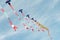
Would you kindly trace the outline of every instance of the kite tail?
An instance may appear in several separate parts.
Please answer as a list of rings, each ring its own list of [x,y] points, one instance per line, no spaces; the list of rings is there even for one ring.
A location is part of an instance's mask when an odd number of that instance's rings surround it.
[[[43,26],[45,25],[40,24],[40,27],[48,31],[48,35],[50,38],[50,40],[52,40],[52,37],[51,37],[49,29],[46,27]]]
[[[13,7],[10,3],[10,7],[12,8],[13,11],[15,9]]]
[[[50,38],[50,40],[52,40],[52,38],[50,34],[50,31],[48,29],[48,35]]]

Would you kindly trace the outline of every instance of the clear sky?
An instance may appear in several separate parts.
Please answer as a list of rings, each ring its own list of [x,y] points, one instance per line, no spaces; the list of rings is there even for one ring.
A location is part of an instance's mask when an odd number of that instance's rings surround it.
[[[24,23],[25,23],[29,26],[33,26],[34,28],[37,27],[39,26],[37,26],[33,23],[30,21],[29,25],[28,23],[25,19],[24,21],[25,15],[23,18],[20,12],[18,12],[19,9],[23,9],[24,14],[27,15],[25,14],[30,14],[31,17],[33,17],[38,21],[45,26],[49,28],[51,36],[53,40],[60,40],[60,0],[11,0],[11,3],[14,7],[15,11],[17,11],[17,13],[21,16],[18,16],[22,19],[19,21],[17,17],[13,12],[14,12],[7,3],[6,5],[5,2],[7,0],[0,0],[0,9],[1,7],[5,9],[6,14],[10,17],[13,23],[17,26],[18,26],[18,27],[17,31],[14,31],[9,24],[8,20],[5,14],[0,11],[0,40],[50,40],[49,36],[48,35],[47,31],[45,32],[40,31],[39,33],[35,28],[35,31],[33,32],[30,30],[25,30],[23,25],[21,24]]]

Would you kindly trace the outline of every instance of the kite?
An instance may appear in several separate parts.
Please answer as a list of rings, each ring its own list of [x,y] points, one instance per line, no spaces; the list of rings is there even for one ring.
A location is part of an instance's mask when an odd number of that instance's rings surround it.
[[[23,9],[20,9],[19,12],[23,15],[21,16],[25,16],[24,12],[23,14]]]
[[[25,15],[23,11],[23,9],[19,9],[19,11],[22,15],[23,16],[29,17],[28,18],[27,20],[27,18],[24,19],[28,21],[29,20],[28,19],[32,21],[34,23],[39,27],[37,28],[39,28],[41,29],[37,31],[41,31],[40,30],[44,32],[45,30],[48,31],[48,35],[50,38],[52,40],[52,37],[50,36],[50,32],[48,28],[43,25],[33,18],[32,17],[31,19],[29,14]],[[0,11],[2,11],[7,18],[11,27],[15,30],[13,31],[16,31],[18,27],[15,25],[13,23],[9,17],[6,13],[4,9],[3,9],[1,6]],[[8,4],[13,11],[15,15],[19,17],[19,14],[15,11],[13,5],[11,4],[11,0],[8,0],[4,3]],[[28,27],[24,22],[23,25],[25,28],[26,29],[32,29],[30,30],[34,31],[34,28],[32,26]],[[20,19],[21,18],[19,18],[19,19]]]
[[[10,0],[6,0],[8,1],[4,2],[10,6],[13,11],[14,9],[10,2],[12,1]]]
[[[11,0],[7,0],[5,3],[9,5],[14,12],[15,15],[19,17],[18,13],[14,10],[14,8],[10,2],[11,2]]]

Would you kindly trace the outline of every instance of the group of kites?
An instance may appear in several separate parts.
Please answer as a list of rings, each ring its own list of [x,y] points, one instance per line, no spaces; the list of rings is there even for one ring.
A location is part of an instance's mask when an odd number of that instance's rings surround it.
[[[42,30],[40,31],[46,31],[44,30],[48,31],[48,35],[50,38],[52,40],[52,37],[50,35],[49,29],[43,25],[41,24],[36,20],[32,17],[32,19],[29,14],[25,15],[24,15],[23,10],[24,9],[19,9],[19,11],[22,15],[23,16],[25,16],[35,24],[41,29],[39,30],[38,31]],[[6,13],[3,7],[2,8],[1,6],[0,11],[6,15],[10,25],[14,30],[15,32],[17,30],[17,26],[13,24],[11,20]],[[14,8],[11,3],[11,0],[6,0],[6,2],[5,3],[9,5],[12,10],[14,11]],[[19,17],[18,13],[15,11],[14,14]],[[26,24],[22,24],[25,26],[26,26]],[[29,29],[27,26],[26,29]],[[32,30],[33,31],[34,31],[33,27]]]

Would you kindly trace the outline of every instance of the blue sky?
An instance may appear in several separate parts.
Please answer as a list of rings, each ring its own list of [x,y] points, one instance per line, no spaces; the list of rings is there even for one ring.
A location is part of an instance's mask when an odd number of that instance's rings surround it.
[[[5,4],[5,1],[7,0],[0,0],[0,9],[1,7],[5,9],[6,14],[10,17],[14,24],[18,26],[18,27],[17,31],[14,31],[10,26],[8,21],[7,16],[0,11],[0,40],[50,40],[50,38],[48,36],[47,32],[38,32],[35,28],[35,31],[33,32],[30,30],[25,30],[23,25],[21,24],[24,23],[25,23],[29,26],[30,25],[34,27],[37,27],[35,24],[30,21],[29,25],[25,19],[24,21],[25,16],[23,18],[22,16],[18,11],[19,9],[23,9],[24,13],[25,14],[30,14],[31,17],[33,17],[38,21],[45,26],[49,28],[51,35],[53,39],[54,40],[60,40],[60,0],[11,0],[11,2],[15,9],[15,11],[17,11],[20,16],[18,16],[22,19],[19,21],[18,20],[17,15],[16,17],[13,13],[13,10],[10,8],[8,4]]]

